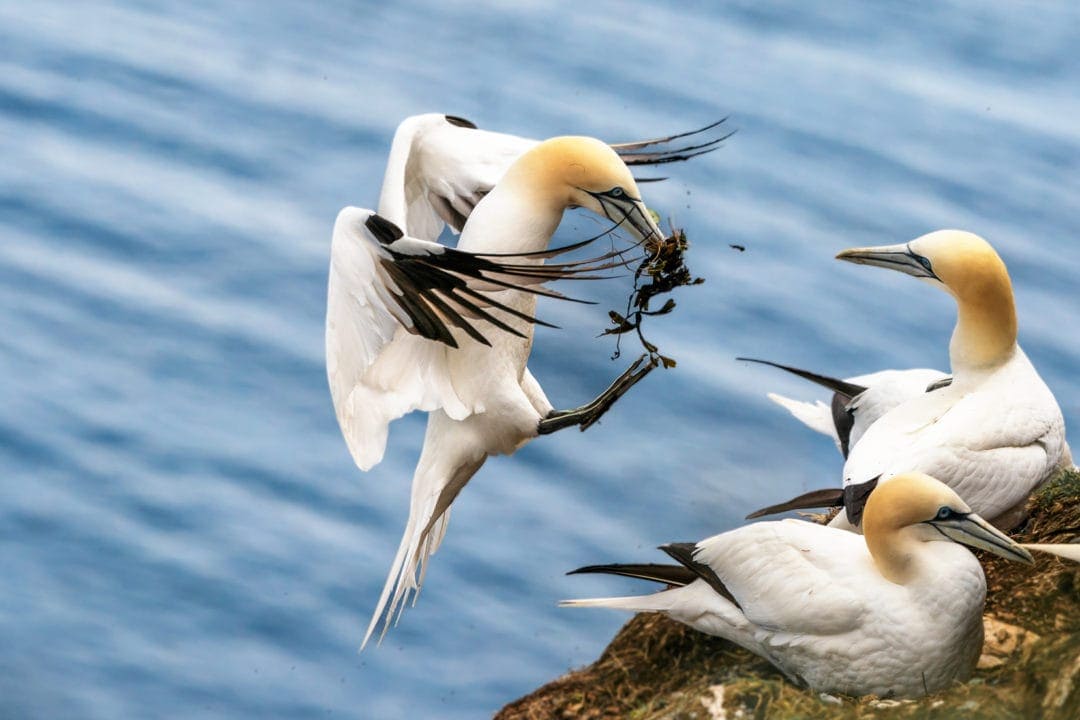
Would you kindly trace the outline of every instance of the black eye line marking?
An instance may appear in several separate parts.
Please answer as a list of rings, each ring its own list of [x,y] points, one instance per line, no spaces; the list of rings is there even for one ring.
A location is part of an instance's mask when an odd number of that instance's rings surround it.
[[[911,248],[908,242],[906,246],[907,255],[920,264],[933,279],[938,279],[932,268],[931,263],[929,259],[914,252]]]
[[[599,200],[603,198],[608,198],[619,202],[623,202],[627,201],[635,203],[641,202],[641,198],[636,198],[630,195],[625,189],[620,186],[616,186],[607,191],[595,192],[586,190],[583,188],[578,188]]]
[[[579,187],[579,189],[597,199],[604,212],[606,218],[615,223],[614,230],[627,222],[636,227],[631,216],[635,214],[639,215],[647,228],[650,224],[644,213],[640,208],[641,201],[632,197],[620,187],[617,186],[611,190],[603,192],[593,192]],[[614,201],[615,207],[621,215],[621,219],[616,220],[612,215],[607,201]],[[648,234],[644,236],[643,241],[655,234],[651,229]],[[626,201],[631,202],[628,209],[623,206]],[[622,195],[613,195],[615,190],[620,190]]]
[[[948,506],[942,506],[931,520],[924,521],[925,523],[932,524],[937,521],[950,520],[963,520],[968,518],[971,513],[966,513],[957,511]]]

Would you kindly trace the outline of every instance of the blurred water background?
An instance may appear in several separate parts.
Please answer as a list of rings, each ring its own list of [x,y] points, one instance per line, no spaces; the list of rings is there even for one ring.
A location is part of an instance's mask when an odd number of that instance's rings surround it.
[[[979,232],[996,244],[1013,273],[1025,348],[1060,399],[1070,427],[1078,420],[1080,334],[1076,325],[1080,175],[1080,6],[1065,3],[945,2],[917,12],[904,3],[518,2],[20,2],[1,0],[0,31],[0,717],[35,718],[479,718],[566,669],[592,660],[626,618],[616,613],[559,611],[558,598],[629,590],[629,580],[563,577],[566,570],[592,562],[659,559],[657,543],[700,538],[735,525],[751,509],[839,479],[840,458],[827,440],[798,425],[763,397],[771,389],[806,398],[821,396],[799,380],[732,359],[747,353],[846,376],[883,367],[947,366],[946,342],[955,316],[950,298],[902,275],[838,264],[831,256],[846,246],[898,242],[950,225]],[[353,466],[335,424],[324,376],[322,329],[330,228],[340,206],[374,206],[393,128],[406,115],[432,110],[466,116],[484,127],[538,137],[577,132],[619,141],[693,128],[729,113],[739,133],[714,154],[666,170],[670,182],[643,187],[647,202],[688,229],[692,266],[708,283],[678,292],[678,312],[652,323],[653,337],[679,368],[652,374],[589,433],[564,432],[487,463],[461,497],[420,601],[377,650],[356,652],[403,527],[424,418],[414,415],[395,425],[386,460],[366,476]],[[611,363],[612,341],[595,337],[626,286],[575,288],[602,303],[588,312],[545,301],[539,310],[565,329],[539,332],[531,367],[557,406],[574,406],[601,390],[630,357]],[[560,232],[567,239],[595,231],[595,223],[571,217]]]

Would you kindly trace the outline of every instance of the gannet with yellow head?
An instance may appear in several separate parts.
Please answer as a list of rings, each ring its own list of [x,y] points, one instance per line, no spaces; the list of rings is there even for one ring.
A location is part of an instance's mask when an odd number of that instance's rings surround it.
[[[476,204],[490,191],[515,161],[538,144],[537,140],[480,128],[468,119],[440,113],[427,113],[408,117],[398,125],[393,138],[380,193],[378,213],[398,226],[408,236],[425,240],[437,240],[444,226],[448,225],[454,233],[460,232]],[[610,144],[629,167],[652,166],[684,161],[715,150],[731,133],[726,131],[722,119],[695,130],[645,140]]]
[[[971,232],[942,229],[901,245],[845,250],[836,257],[845,261],[899,270],[948,291],[957,303],[957,321],[949,346],[952,382],[948,387],[916,397],[890,411],[868,429],[847,459],[842,476],[849,498],[861,496],[856,487],[885,481],[900,471],[915,470],[930,473],[957,491],[976,511],[1000,527],[1010,529],[1022,519],[1023,506],[1031,492],[1072,460],[1065,439],[1064,421],[1058,403],[1017,342],[1018,324],[1011,281],[1004,262],[989,243]],[[843,514],[838,523],[858,518],[855,505]]]
[[[867,500],[863,519],[864,536],[796,519],[754,523],[696,543],[663,546],[680,565],[605,565],[585,567],[573,572],[617,574],[658,581],[673,586],[652,595],[565,601],[562,605],[573,607],[609,607],[639,612],[657,611],[708,634],[726,638],[769,660],[793,681],[817,691],[904,698],[932,693],[969,678],[981,652],[983,637],[982,615],[986,586],[979,560],[958,542],[1027,564],[1031,554],[976,514],[950,487],[922,473],[904,473],[881,485]]]
[[[885,483],[899,472],[912,470],[930,473],[956,490],[976,511],[1002,529],[1013,528],[1022,518],[1025,501],[1033,490],[1073,461],[1065,440],[1064,419],[1055,398],[1017,343],[1018,326],[1012,286],[1005,264],[988,242],[973,233],[944,229],[898,245],[849,249],[838,254],[837,259],[901,271],[947,291],[957,303],[957,321],[949,347],[952,382],[931,392],[920,393],[891,409],[871,425],[852,448],[843,468],[844,489],[835,496],[845,508],[833,521],[836,526],[851,528],[859,526],[862,505],[875,485]],[[798,499],[777,507],[800,507]]]
[[[574,273],[573,264],[544,266],[548,244],[566,209],[578,205],[607,218],[642,243],[661,239],[661,232],[647,210],[631,171],[610,146],[589,137],[558,137],[537,144],[518,158],[494,187],[472,207],[456,250],[405,234],[392,223],[369,211],[348,207],[339,214],[333,236],[327,310],[327,370],[335,409],[345,440],[358,466],[365,471],[382,459],[390,421],[416,408],[430,413],[423,448],[413,479],[410,512],[404,535],[363,643],[368,641],[382,616],[385,629],[408,595],[420,588],[427,560],[442,540],[452,501],[489,455],[510,453],[537,436],[575,425],[583,429],[597,420],[621,394],[653,367],[634,365],[598,398],[580,408],[557,412],[525,365],[531,351],[536,292],[529,284]]]

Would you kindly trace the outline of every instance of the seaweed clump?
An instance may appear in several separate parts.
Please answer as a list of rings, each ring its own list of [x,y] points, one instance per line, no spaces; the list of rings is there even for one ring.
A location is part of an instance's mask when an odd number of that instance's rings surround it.
[[[621,354],[621,335],[634,331],[648,355],[652,366],[661,364],[666,368],[676,367],[676,360],[660,353],[658,347],[644,336],[642,325],[645,317],[665,315],[675,310],[676,301],[669,297],[659,309],[651,310],[651,304],[657,297],[667,294],[680,287],[703,284],[704,279],[692,275],[685,261],[685,254],[690,247],[684,230],[672,227],[669,235],[657,241],[648,241],[645,246],[646,255],[636,269],[633,278],[633,287],[624,312],[608,311],[612,326],[604,330],[600,335],[617,335],[616,349],[611,358],[616,360]]]

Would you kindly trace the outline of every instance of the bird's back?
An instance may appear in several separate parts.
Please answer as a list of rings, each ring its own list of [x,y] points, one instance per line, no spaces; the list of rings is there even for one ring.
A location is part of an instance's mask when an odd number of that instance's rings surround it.
[[[967,379],[957,378],[951,386],[915,397],[892,410],[871,426],[852,450],[844,468],[844,485],[864,483],[880,476],[884,480],[900,472],[915,470],[933,475],[957,491],[976,512],[992,520],[1021,501],[1059,466],[1064,450],[1064,424],[1058,404],[1019,347],[1010,361],[990,374]]]

